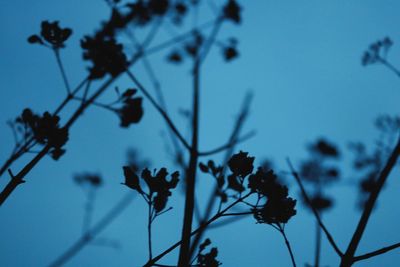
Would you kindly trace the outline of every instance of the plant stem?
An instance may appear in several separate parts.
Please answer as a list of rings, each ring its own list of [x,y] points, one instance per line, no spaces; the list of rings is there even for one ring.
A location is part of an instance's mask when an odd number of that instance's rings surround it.
[[[392,250],[400,247],[400,243],[397,243],[390,246],[384,247],[380,249],[358,256],[354,257],[354,262],[363,260],[380,255],[388,252]]]
[[[400,138],[397,144],[390,156],[384,168],[380,174],[376,182],[374,189],[370,194],[369,198],[366,204],[356,229],[355,230],[353,236],[343,257],[342,256],[341,267],[346,267],[351,266],[354,262],[354,256],[358,246],[373,210],[374,206],[385,183],[391,171],[396,164],[400,153]]]
[[[27,173],[29,173],[38,162],[47,154],[51,147],[49,146],[45,146],[24,168],[15,176],[12,174],[10,170],[9,171],[11,178],[10,182],[9,182],[0,194],[0,207],[10,195],[17,187],[19,185],[25,182],[23,179]]]
[[[232,154],[236,143],[235,143],[241,131],[248,114],[252,98],[252,94],[248,93],[244,99],[241,110],[237,117],[233,130],[229,139],[228,143],[231,143],[231,146],[229,146],[224,158],[224,166],[225,166]],[[217,195],[218,189],[218,185],[215,185],[207,203],[206,211],[201,221],[200,220],[200,225],[206,222],[209,218],[213,209]],[[206,228],[202,229],[195,237],[193,243],[191,247],[191,257],[205,232]],[[223,168],[222,174],[224,174],[227,168]]]
[[[193,108],[192,112],[193,116],[192,121],[192,138],[190,156],[189,165],[186,174],[186,187],[185,206],[183,223],[182,230],[182,244],[180,249],[178,265],[180,267],[185,267],[189,265],[190,261],[190,246],[193,217],[195,194],[195,181],[198,162],[198,144],[199,122],[199,106],[200,98],[199,100],[200,78],[200,63],[197,57],[194,62],[193,77]]]
[[[167,113],[166,112],[155,100],[146,89],[139,81],[135,76],[133,73],[128,70],[126,72],[129,77],[135,84],[144,95],[162,116],[170,128],[174,133],[179,140],[181,141],[185,148],[189,150],[191,152],[192,148],[187,142],[182,135],[178,130]]]
[[[196,234],[200,231],[208,226],[220,218],[223,217],[223,213],[224,214],[234,206],[248,197],[252,194],[251,192],[247,194],[238,199],[233,202],[228,206],[227,207],[216,214],[205,223],[201,225],[195,230],[189,234],[192,236]],[[149,267],[154,266],[155,263],[178,247],[182,244],[182,240],[180,240],[160,254],[152,259],[152,260],[147,262],[143,267]]]
[[[148,223],[147,227],[148,233],[148,242],[149,258],[149,262],[152,258],[152,234],[151,230],[152,222],[152,208],[151,197],[150,200],[148,203]]]
[[[291,259],[291,260],[293,267],[296,267],[296,264],[293,253],[289,240],[288,240],[284,230],[280,224],[278,224],[278,228],[277,229],[279,230],[283,237],[285,241],[286,246],[289,252]]]
[[[316,221],[316,237],[315,252],[315,256],[314,267],[319,267],[320,265],[320,261],[321,243],[321,229],[318,223],[318,221]]]
[[[308,205],[310,206],[313,213],[319,225],[324,232],[329,242],[334,249],[337,254],[341,257],[344,255],[336,244],[332,236],[323,223],[321,218],[318,212],[310,200],[298,173],[295,170],[292,164],[289,159],[287,159],[287,163],[291,171],[291,173],[295,179],[300,188],[303,197]]]
[[[55,54],[56,59],[65,85],[68,96],[69,95],[71,94],[71,91],[69,83],[67,78],[66,73],[61,60],[60,53],[58,48],[53,49],[53,50]]]
[[[64,265],[87,245],[102,231],[109,225],[126,209],[133,199],[135,195],[129,192],[103,217],[103,218],[83,235],[70,247],[50,264],[49,263],[49,267],[58,267]]]

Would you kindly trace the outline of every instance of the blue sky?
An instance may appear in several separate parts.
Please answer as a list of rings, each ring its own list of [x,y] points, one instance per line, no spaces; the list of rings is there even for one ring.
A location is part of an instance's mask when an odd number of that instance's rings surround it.
[[[388,58],[396,65],[400,54],[398,24],[400,3],[396,1],[301,1],[243,1],[243,24],[238,27],[228,24],[223,27],[221,37],[236,36],[239,41],[240,58],[231,64],[224,64],[217,49],[212,50],[202,70],[200,145],[204,150],[213,148],[226,141],[244,95],[250,89],[255,95],[250,116],[244,127],[244,132],[256,130],[257,136],[237,147],[261,159],[265,157],[273,158],[281,170],[287,170],[284,159],[289,156],[296,165],[306,156],[306,145],[322,135],[336,142],[344,149],[349,141],[360,140],[373,147],[378,134],[373,125],[374,119],[381,114],[398,115],[400,94],[398,77],[382,66],[361,67],[361,55],[370,43],[389,35],[395,43]],[[56,162],[46,157],[26,178],[27,182],[17,190],[0,210],[0,258],[3,266],[46,266],[81,234],[85,196],[73,181],[72,175],[83,171],[100,172],[106,181],[98,193],[94,220],[98,219],[118,201],[128,190],[120,185],[127,147],[136,147],[142,159],[150,159],[152,168],[164,167],[175,169],[167,153],[164,138],[166,129],[161,118],[145,100],[145,115],[141,123],[122,130],[115,115],[94,107],[88,110],[71,130],[66,155]],[[53,56],[48,50],[27,44],[26,37],[39,31],[41,20],[59,20],[61,24],[72,28],[74,32],[62,56],[69,79],[75,85],[85,76],[87,63],[82,63],[79,41],[83,35],[93,33],[101,21],[108,17],[108,8],[102,1],[0,1],[0,31],[2,38],[0,45],[0,101],[1,145],[0,160],[6,159],[13,146],[12,135],[5,122],[15,117],[27,106],[38,112],[54,109],[64,96],[65,90]],[[270,227],[256,224],[252,217],[223,228],[211,230],[208,236],[219,249],[219,257],[225,266],[290,266],[289,258],[280,235]],[[69,262],[69,266],[140,266],[147,258],[145,224],[146,205],[140,197],[134,199],[129,208],[101,235],[119,241],[122,249],[116,250],[90,245]],[[397,228],[400,215],[396,196],[400,189],[399,172],[395,171],[383,193],[358,251],[365,252],[400,241]],[[150,57],[160,79],[171,115],[181,130],[187,135],[187,123],[179,114],[178,110],[190,107],[191,85],[189,65],[173,66],[165,64],[165,52]],[[344,182],[327,189],[337,200],[336,208],[325,215],[324,220],[344,251],[360,214],[355,210],[356,196],[354,187],[346,186]],[[299,204],[298,213],[286,226],[299,267],[313,260],[314,218]],[[179,238],[183,198],[177,191],[173,203],[174,209],[157,220],[154,227],[154,252],[161,251]],[[399,251],[394,251],[355,266],[397,266],[400,261]],[[337,266],[338,259],[324,239],[322,261],[324,266]],[[204,175],[199,182],[199,198],[205,198],[212,179]],[[131,69],[147,87],[152,88],[141,63]],[[122,88],[133,86],[126,77],[121,77],[115,84]],[[28,154],[11,168],[16,171],[33,156]],[[115,99],[115,92],[111,90],[100,99],[106,103]],[[291,195],[297,197],[298,189],[288,176]],[[352,154],[345,152],[342,166],[348,166]],[[65,120],[76,105],[71,105],[60,116]],[[345,180],[355,174],[345,167]],[[8,178],[1,176],[0,183],[3,187]],[[159,38],[160,42],[168,36],[164,31]],[[174,254],[168,259],[164,263],[173,263]],[[219,161],[222,156],[218,155],[212,158]]]

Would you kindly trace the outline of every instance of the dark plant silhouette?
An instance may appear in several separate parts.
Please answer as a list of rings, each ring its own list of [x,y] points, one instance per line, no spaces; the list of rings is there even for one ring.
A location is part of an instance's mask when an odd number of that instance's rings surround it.
[[[219,40],[219,34],[224,24],[229,23],[237,26],[242,23],[242,6],[235,0],[227,0],[220,6],[208,2],[215,16],[211,21],[201,24],[196,21],[193,28],[157,45],[152,45],[166,20],[177,28],[184,26],[188,16],[196,16],[201,0],[136,0],[128,3],[117,0],[107,0],[111,15],[94,33],[83,36],[80,41],[84,64],[89,66],[81,82],[73,88],[62,63],[61,54],[73,32],[71,28],[61,28],[59,21],[41,23],[40,33],[29,36],[27,41],[45,48],[53,52],[65,86],[66,96],[53,112],[47,111],[40,115],[27,108],[14,120],[9,122],[15,138],[15,146],[9,157],[0,168],[0,176],[7,171],[11,178],[0,193],[0,206],[5,203],[17,188],[44,157],[49,154],[55,161],[65,154],[72,126],[91,107],[97,107],[117,115],[120,120],[120,128],[138,127],[144,115],[144,102],[156,110],[167,126],[168,135],[165,142],[171,145],[171,158],[178,171],[170,172],[166,168],[152,169],[138,160],[139,154],[132,151],[130,161],[122,167],[121,177],[112,181],[124,184],[127,195],[96,223],[92,223],[98,190],[103,184],[104,179],[97,173],[87,172],[74,175],[75,183],[84,190],[86,198],[82,234],[73,245],[52,262],[49,266],[62,266],[86,246],[100,240],[97,235],[113,221],[130,203],[135,195],[140,195],[147,205],[147,238],[148,260],[142,266],[172,266],[158,263],[178,247],[179,253],[173,266],[184,267],[188,266],[217,267],[224,262],[217,252],[224,247],[210,247],[212,241],[205,237],[208,230],[220,224],[224,226],[247,216],[259,225],[277,230],[283,239],[292,265],[296,266],[295,253],[285,230],[297,212],[297,200],[289,195],[289,189],[272,169],[272,164],[265,162],[255,169],[256,158],[247,152],[237,149],[238,144],[254,134],[241,135],[242,127],[248,116],[251,96],[247,95],[239,112],[229,139],[226,143],[209,150],[203,150],[200,146],[200,114],[203,67],[212,48],[218,47],[225,63],[232,62],[241,55],[238,49],[238,40],[232,37]],[[396,142],[400,127],[399,117],[382,116],[375,123],[381,134],[376,150],[372,153],[368,153],[365,145],[353,142],[350,146],[355,156],[353,164],[359,178],[361,216],[346,249],[340,248],[324,223],[321,215],[334,206],[334,198],[327,193],[327,186],[339,181],[341,174],[338,161],[343,152],[325,138],[320,138],[308,146],[309,158],[301,162],[298,173],[289,159],[287,161],[290,172],[300,189],[301,199],[315,218],[316,224],[315,267],[320,266],[321,244],[324,235],[340,260],[340,267],[346,267],[400,247],[400,242],[362,255],[356,253],[369,219],[389,175],[397,164],[400,153],[400,141]],[[148,56],[159,51],[163,52],[167,62],[177,65],[185,62],[191,69],[192,91],[190,109],[184,112],[189,124],[189,138],[183,134],[169,113],[160,82]],[[154,253],[153,244],[157,241],[152,234],[153,223],[161,215],[174,212],[170,206],[171,198],[176,196],[178,187],[183,189],[184,203],[181,233],[175,242],[161,252]],[[400,72],[388,61],[388,53],[394,42],[386,37],[370,46],[362,58],[362,66],[381,64],[400,76]],[[212,187],[204,211],[199,208],[197,183],[201,175],[211,178]],[[141,61],[155,91],[155,97],[142,81],[142,77],[130,68]],[[33,153],[34,157],[15,174],[10,169],[26,153]],[[118,97],[111,103],[100,102],[99,96],[114,87]],[[122,94],[114,83],[122,76],[128,78],[131,85]],[[60,112],[72,103],[79,104],[72,107],[61,125]],[[204,159],[221,152],[226,153],[221,160]],[[108,239],[101,239],[103,245],[115,246],[116,242]],[[127,45],[123,40],[127,37],[132,42]]]

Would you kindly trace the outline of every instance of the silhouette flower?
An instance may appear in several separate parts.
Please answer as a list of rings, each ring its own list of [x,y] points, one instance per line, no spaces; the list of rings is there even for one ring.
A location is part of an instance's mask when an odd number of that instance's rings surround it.
[[[261,167],[259,167],[256,173],[249,176],[249,181],[248,186],[253,192],[257,192],[261,196],[265,196],[269,199],[280,199],[288,197],[288,188],[285,186],[280,184],[277,177],[272,170],[266,171]]]
[[[97,187],[101,186],[103,182],[101,176],[97,174],[93,173],[82,173],[84,174],[79,174],[74,176],[74,179],[77,184],[82,185],[86,184],[93,187]]]
[[[32,44],[36,43],[44,45],[45,41],[54,48],[57,49],[65,47],[64,42],[71,36],[72,32],[73,31],[69,28],[60,28],[58,24],[60,22],[56,21],[55,21],[51,23],[47,21],[43,21],[41,24],[41,31],[40,36],[38,35],[32,35],[28,38],[28,42]]]
[[[225,61],[229,62],[230,61],[231,61],[239,56],[239,54],[236,48],[237,47],[232,46],[228,46],[223,49],[223,53]]]
[[[147,185],[149,191],[146,193],[143,191],[140,185],[140,181],[138,177],[128,166],[124,166],[123,169],[124,170],[125,182],[123,184],[143,195],[145,195],[148,199],[149,203],[152,203],[156,212],[161,212],[166,206],[168,198],[172,194],[170,190],[176,188],[179,181],[179,172],[175,172],[170,175],[170,179],[167,180],[168,173],[166,168],[161,168],[158,172],[154,171],[153,175],[147,168],[142,171],[141,177]]]
[[[253,157],[248,157],[248,153],[240,151],[240,152],[232,156],[228,162],[228,165],[233,174],[239,176],[244,177],[252,173],[253,169],[253,163],[255,158]]]
[[[311,197],[310,198],[311,205],[317,210],[320,212],[322,212],[332,207],[333,205],[333,199],[330,198],[321,194],[322,193],[317,193],[317,194]]]
[[[297,201],[289,197],[284,198],[276,199],[269,199],[263,207],[257,209],[253,209],[253,213],[258,223],[275,224],[287,223],[292,216],[296,215],[296,211],[295,206]]]
[[[230,20],[237,24],[240,24],[241,22],[241,16],[240,11],[241,13],[241,8],[235,0],[228,0],[228,3],[224,6],[223,11],[223,15],[225,19]]]
[[[330,157],[335,158],[339,157],[339,152],[335,146],[331,143],[330,144],[327,140],[321,139],[319,139],[315,144],[311,145],[310,150],[324,157]]]
[[[167,60],[172,63],[178,64],[182,62],[183,60],[182,55],[177,51],[173,51],[167,56]]]
[[[362,65],[364,66],[376,63],[381,61],[385,59],[390,49],[393,44],[393,42],[389,37],[385,37],[384,39],[376,41],[375,43],[371,44],[368,50],[364,52],[363,56],[362,57]]]
[[[215,258],[218,256],[218,249],[215,247],[211,248],[209,252],[204,254],[201,253],[206,249],[207,245],[208,247],[211,243],[211,240],[207,238],[199,247],[199,252],[197,256],[197,260],[198,266],[203,267],[217,267],[222,264]]]
[[[140,185],[139,178],[129,166],[123,166],[125,181],[123,184],[134,190],[138,191],[141,195],[143,192],[143,190],[142,190]]]
[[[118,110],[118,113],[120,117],[121,121],[120,125],[122,126],[120,127],[129,127],[130,124],[137,123],[140,121],[143,115],[142,100],[144,99],[140,98],[129,98],[124,101],[124,104],[122,108]]]
[[[126,67],[128,66],[128,62],[126,57],[123,51],[123,47],[120,43],[119,45],[114,38],[109,38],[101,37],[101,35],[96,35],[95,38],[87,36],[81,41],[81,46],[84,50],[83,57],[84,60],[90,60],[93,65],[89,68],[90,74],[90,79],[98,79],[104,77],[107,73],[114,77],[125,71]]]
[[[42,145],[47,145],[51,147],[49,151],[50,155],[56,160],[66,152],[62,147],[64,146],[68,139],[68,130],[63,127],[61,128],[58,123],[60,119],[57,115],[52,115],[48,112],[45,112],[42,117],[33,113],[30,109],[25,109],[22,113],[22,115],[16,119],[17,123],[22,125],[25,130],[24,137],[26,139],[30,137],[34,138],[36,142]]]

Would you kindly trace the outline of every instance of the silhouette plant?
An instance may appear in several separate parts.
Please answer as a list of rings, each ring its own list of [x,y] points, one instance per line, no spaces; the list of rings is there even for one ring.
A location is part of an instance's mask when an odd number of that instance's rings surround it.
[[[135,194],[139,194],[148,206],[147,223],[149,257],[143,266],[170,266],[157,263],[179,246],[179,254],[175,265],[180,267],[193,266],[213,267],[221,265],[216,246],[206,250],[212,241],[203,235],[219,220],[230,219],[234,221],[244,216],[253,216],[256,223],[270,226],[282,235],[293,266],[296,266],[295,254],[285,231],[287,224],[296,213],[296,200],[289,196],[289,189],[278,178],[272,169],[265,167],[254,168],[255,157],[251,157],[248,152],[234,153],[238,144],[253,134],[241,135],[241,128],[248,115],[250,96],[246,97],[228,142],[216,148],[204,151],[199,148],[200,97],[202,68],[213,46],[220,47],[224,61],[230,62],[239,56],[237,39],[219,40],[217,35],[225,23],[240,24],[242,7],[236,0],[228,0],[218,8],[212,21],[196,26],[187,32],[154,46],[152,44],[165,20],[169,20],[177,27],[183,26],[186,16],[197,12],[201,1],[139,0],[124,4],[118,0],[107,0],[111,15],[94,34],[84,36],[80,43],[83,53],[83,60],[89,62],[88,72],[85,77],[75,88],[71,87],[61,59],[61,53],[73,31],[69,28],[61,28],[58,21],[42,21],[40,34],[31,35],[27,41],[50,50],[54,53],[66,90],[66,95],[54,112],[45,112],[41,116],[26,108],[18,118],[9,123],[15,136],[15,147],[0,169],[0,176],[7,170],[11,178],[0,194],[0,205],[5,203],[36,165],[48,154],[56,161],[66,152],[66,147],[71,128],[90,106],[96,106],[115,113],[119,118],[121,127],[126,128],[139,123],[144,115],[143,101],[148,101],[165,121],[174,151],[174,160],[180,170],[169,174],[166,168],[151,171],[143,166],[123,166],[124,185],[132,190],[100,221],[93,225],[91,221],[96,191],[103,182],[98,174],[87,173],[76,176],[75,181],[80,186],[88,188],[83,233],[76,243],[50,265],[61,266],[83,248],[127,206]],[[302,198],[315,217],[317,224],[317,237],[315,266],[319,266],[321,230],[342,262],[342,267],[382,254],[399,247],[399,243],[360,255],[355,254],[376,202],[391,172],[397,163],[400,152],[400,140],[391,151],[390,146],[380,147],[379,156],[367,156],[362,145],[353,145],[356,155],[356,168],[372,167],[367,180],[360,183],[365,195],[360,220],[345,251],[341,250],[323,222],[321,214],[332,205],[332,200],[325,195],[324,186],[340,177],[338,169],[326,163],[331,160],[339,158],[340,153],[336,147],[324,139],[320,139],[309,147],[310,159],[302,163],[299,174],[288,159],[288,166],[301,191]],[[160,86],[148,57],[152,53],[167,50],[166,57],[167,61],[174,64],[189,62],[191,69],[193,91],[191,109],[188,113],[190,120],[190,142],[186,139],[170,116]],[[181,234],[177,242],[155,256],[153,252],[152,223],[161,215],[171,210],[167,202],[181,179],[184,192],[184,208]],[[393,42],[388,37],[371,45],[362,58],[362,65],[382,64],[400,76],[400,72],[386,59]],[[198,225],[195,229],[195,214],[198,210],[196,198],[196,187],[199,171],[214,178],[215,184],[203,215],[198,217]],[[99,98],[121,75],[126,75],[133,84],[121,94],[116,86],[117,100],[107,104],[99,102]],[[130,68],[139,61],[143,62],[156,91],[155,98]],[[397,118],[380,120],[377,124],[382,131],[391,132],[391,139],[398,132],[399,122]],[[15,175],[10,168],[25,153],[35,153],[34,157]],[[59,113],[72,102],[79,104],[62,126]],[[201,157],[210,156],[223,151],[227,154],[218,166],[213,160],[201,161]],[[132,42],[133,52],[120,40],[127,36]],[[138,41],[136,31],[148,30],[142,42]],[[313,185],[314,192],[308,194],[304,182]],[[204,28],[211,28],[210,33],[205,33]],[[100,81],[100,86],[93,88]]]

